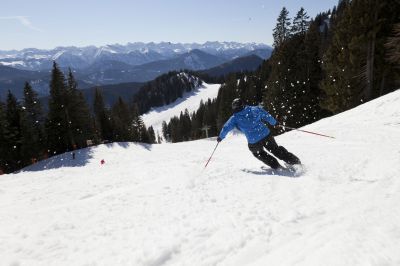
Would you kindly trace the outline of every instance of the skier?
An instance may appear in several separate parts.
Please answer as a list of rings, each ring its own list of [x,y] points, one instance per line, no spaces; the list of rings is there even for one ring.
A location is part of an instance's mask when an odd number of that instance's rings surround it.
[[[230,131],[236,127],[245,134],[248,142],[248,146],[253,155],[267,165],[274,169],[283,168],[279,163],[277,159],[266,152],[264,148],[278,158],[291,165],[296,164],[301,164],[300,159],[293,154],[289,152],[283,147],[278,145],[274,139],[270,134],[270,131],[266,124],[267,123],[273,126],[277,126],[277,121],[266,111],[262,108],[257,106],[245,106],[240,98],[235,98],[232,103],[232,108],[233,114],[223,127],[217,139],[218,142],[222,141]]]

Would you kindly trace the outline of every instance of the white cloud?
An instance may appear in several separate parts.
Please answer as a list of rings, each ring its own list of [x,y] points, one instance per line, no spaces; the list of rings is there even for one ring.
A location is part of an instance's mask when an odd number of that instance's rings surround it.
[[[43,30],[39,28],[35,27],[29,19],[28,17],[24,16],[5,16],[1,17],[0,15],[0,19],[3,20],[15,20],[19,22],[24,26],[32,30],[42,32]]]

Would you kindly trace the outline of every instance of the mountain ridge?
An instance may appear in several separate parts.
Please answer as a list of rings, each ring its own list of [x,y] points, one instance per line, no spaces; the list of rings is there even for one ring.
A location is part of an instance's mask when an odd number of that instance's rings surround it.
[[[132,65],[137,65],[165,59],[169,59],[177,55],[185,53],[195,49],[198,49],[210,54],[224,57],[228,60],[245,54],[252,51],[262,49],[272,50],[272,48],[266,44],[256,43],[220,42],[206,42],[202,44],[196,43],[174,43],[168,42],[152,43],[135,42],[124,45],[116,44],[107,45],[96,47],[96,46],[74,47],[76,46],[57,47],[53,49],[46,49],[28,48],[20,50],[0,51],[0,64],[12,66],[20,69],[33,70],[37,70],[50,69],[53,60],[58,60],[61,67],[67,66],[79,69],[83,69],[96,62],[106,60],[117,60]]]
[[[90,87],[135,82],[145,82],[150,81],[163,74],[173,71],[187,70],[211,73],[213,77],[229,73],[244,71],[255,69],[262,63],[262,59],[254,55],[250,56],[246,56],[247,60],[241,57],[230,60],[219,56],[209,54],[199,49],[195,49],[186,53],[180,54],[172,58],[144,64],[143,65],[133,66],[126,63],[114,60],[109,60],[95,63],[84,70],[72,69],[73,72],[78,82],[80,89],[86,89]],[[23,85],[26,81],[30,82],[34,89],[42,96],[48,95],[48,84],[50,77],[50,70],[38,71],[23,70],[8,66],[0,66],[0,97],[4,97],[8,90],[11,90],[19,99],[22,95]],[[2,69],[13,72],[8,74],[2,73]],[[68,67],[62,67],[63,72],[68,71]],[[206,71],[213,68],[215,70]]]

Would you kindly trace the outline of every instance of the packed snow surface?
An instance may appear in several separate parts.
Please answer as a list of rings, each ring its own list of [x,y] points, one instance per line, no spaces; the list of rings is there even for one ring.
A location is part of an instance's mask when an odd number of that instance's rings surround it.
[[[0,265],[213,265],[306,265],[400,265],[400,90],[351,110],[303,128],[337,137],[332,139],[292,131],[276,138],[277,142],[299,156],[304,164],[304,169],[295,175],[283,172],[273,173],[248,152],[244,135],[229,135],[219,146],[208,167],[203,169],[205,163],[216,143],[215,138],[176,144],[146,145],[130,143],[116,143],[80,150],[74,162],[68,153],[37,164],[20,173],[0,176]],[[103,158],[106,164],[99,164]]]
[[[161,136],[162,134],[162,122],[165,121],[168,123],[171,118],[175,116],[179,117],[180,113],[185,111],[186,108],[190,113],[198,109],[201,101],[205,102],[209,99],[213,99],[217,97],[218,91],[220,87],[220,84],[208,84],[203,81],[203,84],[190,92],[184,93],[183,97],[177,99],[177,100],[170,104],[162,107],[154,108],[150,111],[142,116],[144,122],[147,127],[153,126],[155,133],[157,130]]]

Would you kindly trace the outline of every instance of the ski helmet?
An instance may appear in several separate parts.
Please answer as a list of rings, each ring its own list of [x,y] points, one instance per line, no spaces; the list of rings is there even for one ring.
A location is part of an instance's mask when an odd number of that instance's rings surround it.
[[[239,112],[244,109],[243,101],[239,98],[237,98],[233,100],[232,105],[232,109],[234,113]]]

